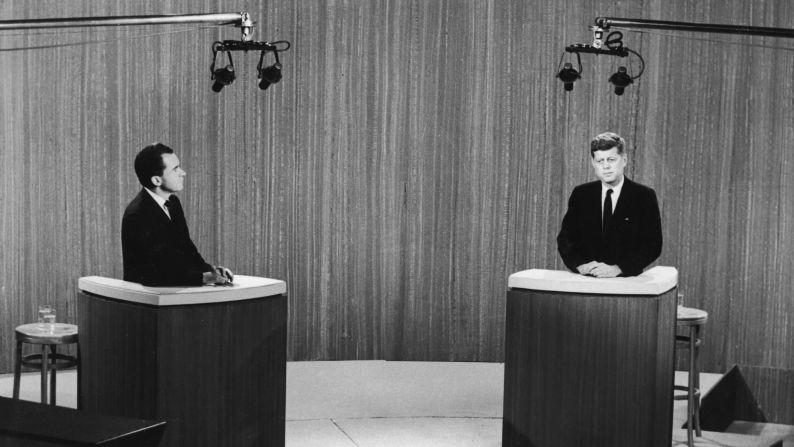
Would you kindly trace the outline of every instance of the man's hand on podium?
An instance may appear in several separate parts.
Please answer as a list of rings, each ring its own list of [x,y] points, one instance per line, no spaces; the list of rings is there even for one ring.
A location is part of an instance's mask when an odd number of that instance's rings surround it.
[[[622,272],[619,266],[615,265],[609,265],[601,262],[591,261],[591,262],[578,266],[577,269],[580,274],[602,278],[611,278],[619,276]]]
[[[592,261],[578,266],[577,269],[580,274],[585,275],[591,275],[591,270],[598,264],[596,261]]]
[[[232,283],[234,278],[233,274],[231,270],[225,267],[221,266],[214,267],[221,275],[227,279],[229,283]]]
[[[221,266],[213,266],[213,270],[208,272],[204,272],[203,277],[203,283],[206,285],[232,285],[233,278],[233,274],[228,268]]]

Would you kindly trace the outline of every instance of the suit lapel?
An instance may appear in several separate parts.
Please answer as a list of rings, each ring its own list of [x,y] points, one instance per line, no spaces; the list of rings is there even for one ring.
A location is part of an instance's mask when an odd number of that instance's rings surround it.
[[[593,220],[582,222],[585,224],[585,228],[592,228],[593,230],[592,236],[597,240],[602,239],[602,212],[603,204],[601,198],[601,181],[591,182],[591,186],[587,190],[587,197],[586,201],[588,208],[586,214],[582,216]]]
[[[172,204],[171,211],[171,218],[175,227],[177,228],[179,232],[189,236],[187,225],[182,207],[180,202],[176,195],[171,195],[170,200]]]
[[[593,182],[591,187],[587,191],[587,203],[592,207],[588,210],[588,214],[594,215],[596,221],[601,222],[601,211],[603,205],[601,199],[601,189],[600,182]],[[600,223],[599,226],[600,229]]]
[[[157,222],[164,225],[170,226],[171,221],[168,217],[163,210],[147,191],[141,190],[140,194],[142,198],[142,206],[145,207],[146,212]]]
[[[630,208],[630,204],[633,200],[635,191],[633,182],[631,182],[628,178],[624,178],[624,183],[619,197],[613,213],[613,219],[622,218],[625,214],[626,209]]]

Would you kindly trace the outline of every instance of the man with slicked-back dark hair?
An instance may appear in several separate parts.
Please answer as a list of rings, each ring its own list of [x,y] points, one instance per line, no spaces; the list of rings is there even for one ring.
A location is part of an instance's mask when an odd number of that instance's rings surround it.
[[[591,163],[599,180],[577,186],[572,192],[557,240],[559,252],[566,266],[573,272],[598,277],[635,276],[641,274],[646,267],[659,257],[662,247],[661,219],[656,195],[653,189],[632,181],[624,176],[624,170],[627,164],[624,139],[615,133],[608,132],[597,135],[590,143]]]
[[[122,241],[124,280],[151,286],[197,286],[209,284],[223,285],[231,283],[233,276],[228,269],[206,263],[191,240],[181,204],[175,193],[183,189],[186,174],[173,150],[166,145],[155,143],[144,148],[137,155],[134,162],[135,172],[143,188],[125,209],[122,221]]]

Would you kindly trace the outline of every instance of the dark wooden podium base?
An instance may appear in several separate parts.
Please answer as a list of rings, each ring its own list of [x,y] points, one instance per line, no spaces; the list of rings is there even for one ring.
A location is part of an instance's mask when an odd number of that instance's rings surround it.
[[[114,300],[83,292],[78,299],[81,339],[83,408],[88,411],[102,414],[168,421],[161,447],[182,446],[200,447],[283,446],[285,433],[287,297],[283,295],[220,303],[158,307]]]
[[[667,447],[671,446],[676,312],[675,288],[659,296],[592,295],[513,289],[507,293],[503,447],[570,447],[575,446],[602,447]]]

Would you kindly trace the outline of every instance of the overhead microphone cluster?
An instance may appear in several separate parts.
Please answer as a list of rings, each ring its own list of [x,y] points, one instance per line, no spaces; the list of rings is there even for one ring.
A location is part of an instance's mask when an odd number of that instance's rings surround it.
[[[212,46],[213,60],[210,67],[212,84],[212,90],[218,94],[224,87],[233,83],[236,78],[234,65],[231,53],[235,51],[260,51],[260,57],[257,68],[258,87],[264,91],[271,85],[279,82],[282,78],[282,65],[279,58],[279,53],[286,51],[291,47],[288,41],[265,42],[245,41],[226,40],[214,42]],[[226,53],[227,59],[227,65],[216,68],[219,53]],[[273,53],[274,64],[263,66],[267,53]]]
[[[157,15],[131,16],[82,17],[18,20],[0,20],[0,31],[20,29],[42,29],[72,27],[131,26],[140,25],[168,25],[194,23],[209,23],[222,26],[232,25],[241,29],[241,41],[229,40],[217,41],[212,44],[213,59],[210,67],[213,92],[220,92],[224,87],[233,83],[236,77],[235,69],[231,53],[235,51],[260,51],[260,58],[257,67],[258,88],[264,90],[282,79],[282,67],[278,54],[288,50],[291,45],[288,41],[258,42],[252,40],[254,21],[249,13],[244,11],[232,13]],[[216,68],[218,53],[226,53],[227,62],[223,67]],[[273,53],[274,64],[263,66],[267,53]]]
[[[626,66],[622,65],[618,67],[616,72],[608,78],[608,82],[613,85],[615,94],[619,96],[624,94],[626,88],[642,75],[645,67],[644,60],[640,54],[623,45],[622,40],[623,34],[618,31],[611,32],[604,41],[603,36],[604,29],[598,26],[593,27],[594,37],[593,44],[573,44],[566,47],[559,64],[557,77],[562,81],[566,92],[572,91],[575,82],[581,78],[582,66],[580,54],[590,54],[614,56],[624,58],[633,54],[640,60],[640,70],[635,76],[631,75]],[[567,53],[576,55],[576,69],[571,61],[563,62]]]

